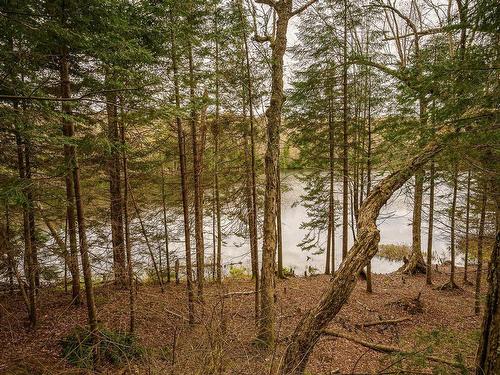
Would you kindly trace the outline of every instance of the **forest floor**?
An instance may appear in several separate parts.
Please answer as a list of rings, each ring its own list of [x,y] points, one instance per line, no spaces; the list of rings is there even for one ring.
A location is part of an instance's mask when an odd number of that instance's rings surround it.
[[[360,280],[349,300],[329,327],[365,340],[399,347],[414,354],[401,356],[379,353],[343,338],[325,337],[317,344],[311,357],[306,373],[311,375],[342,374],[365,374],[430,373],[451,374],[468,372],[441,363],[426,361],[425,355],[432,355],[472,366],[479,336],[480,318],[474,315],[474,286],[462,284],[463,270],[458,268],[456,278],[462,289],[444,292],[436,288],[448,281],[449,267],[443,266],[433,273],[434,286],[425,285],[425,275],[405,276],[396,273],[387,275],[373,275],[374,294],[366,294],[364,281]],[[113,374],[250,374],[254,375],[269,374],[271,367],[276,367],[286,347],[286,340],[304,312],[316,304],[331,279],[325,275],[277,280],[277,298],[279,343],[273,352],[267,352],[255,345],[254,295],[236,294],[222,299],[220,289],[213,283],[206,284],[204,309],[196,305],[196,325],[190,327],[183,318],[187,316],[185,285],[168,284],[163,294],[156,285],[139,285],[137,292],[137,308],[136,329],[140,344],[146,350],[142,356],[117,366],[103,366],[94,372]],[[39,325],[35,331],[27,331],[25,309],[20,296],[0,296],[0,374],[78,374],[91,372],[72,367],[61,353],[60,340],[69,334],[74,327],[86,323],[86,305],[76,307],[69,304],[69,295],[57,289],[41,289],[39,297],[40,304]],[[96,286],[96,301],[100,326],[117,331],[126,330],[128,322],[128,290],[116,290],[112,285]],[[224,293],[252,291],[253,281],[227,278],[224,282]],[[409,318],[396,324],[380,324],[364,327],[369,321]],[[408,307],[419,294],[422,305]],[[221,315],[226,326],[225,333],[220,330]],[[470,280],[474,279],[474,270],[470,269]]]

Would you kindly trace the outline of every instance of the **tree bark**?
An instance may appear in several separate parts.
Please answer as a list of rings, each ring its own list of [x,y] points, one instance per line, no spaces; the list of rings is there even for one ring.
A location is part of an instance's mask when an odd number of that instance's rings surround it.
[[[117,97],[116,93],[108,93],[106,97],[107,123],[107,136],[109,144],[110,152],[108,156],[108,165],[110,200],[111,227],[113,254],[113,267],[115,280],[115,284],[120,287],[126,287],[127,283],[123,220],[123,201],[121,189],[120,152],[120,142],[118,126]],[[109,81],[109,75],[105,78]]]
[[[488,273],[488,289],[485,306],[485,310],[481,328],[482,333],[480,339],[476,357],[476,375],[492,375],[500,373],[500,357],[498,356],[500,340],[500,243],[500,233],[497,226],[497,231],[495,243],[492,250]]]
[[[129,331],[132,335],[135,330],[135,309],[136,311],[135,294],[133,288],[133,282],[134,278],[133,271],[132,248],[132,244],[130,236],[129,202],[129,188],[128,165],[128,159],[126,149],[126,136],[123,109],[123,100],[120,100],[122,109],[120,123],[120,134],[122,150],[123,183],[123,219],[125,239],[125,243],[127,266],[127,280],[129,292]]]
[[[422,273],[426,273],[426,266],[421,251],[421,218],[423,194],[423,186],[424,174],[422,169],[418,169],[415,174],[414,203],[413,209],[412,232],[412,252],[408,261],[400,270],[404,273],[411,274]]]
[[[220,191],[219,186],[219,153],[220,123],[220,66],[219,61],[220,57],[219,53],[218,26],[218,11],[216,8],[215,20],[216,40],[215,78],[216,94],[216,102],[215,123],[213,127],[214,149],[214,184],[216,229],[217,236],[216,246],[217,250],[213,261],[216,262],[216,269],[217,281],[220,285],[222,281],[222,239],[221,216]]]
[[[195,108],[195,87],[196,83],[194,75],[194,66],[191,43],[189,44],[188,51],[189,75],[189,91],[191,106],[192,106],[190,118],[192,143],[193,163],[194,195],[195,233],[196,252],[197,288],[198,299],[203,302],[204,272],[204,247],[203,224],[203,189],[201,180],[202,176],[202,156],[203,150],[199,146],[197,126],[197,114]]]
[[[343,210],[342,245],[342,261],[347,257],[348,245],[348,165],[348,103],[347,80],[347,71],[348,67],[347,60],[347,14],[348,10],[347,5],[347,0],[344,0],[344,21],[343,48],[343,74],[342,72],[343,88],[343,167],[342,171],[343,177],[343,201],[342,206]]]
[[[272,50],[271,62],[272,78],[270,104],[266,111],[267,123],[267,143],[265,157],[265,166],[266,184],[264,202],[264,215],[262,261],[261,282],[261,308],[258,335],[258,339],[267,347],[274,346],[275,336],[274,328],[275,324],[274,297],[274,271],[275,251],[277,242],[276,235],[276,213],[278,153],[279,149],[279,128],[284,97],[283,84],[283,74],[284,64],[283,59],[286,49],[288,22],[292,15],[292,0],[282,0],[274,6],[277,14],[274,42],[271,44]]]
[[[479,316],[480,312],[481,285],[483,262],[483,246],[484,242],[485,220],[486,211],[487,195],[487,184],[484,182],[483,190],[481,196],[481,206],[479,226],[478,233],[478,238],[477,263],[476,274],[475,297],[475,314]]]
[[[194,295],[192,281],[192,269],[191,256],[190,233],[189,210],[189,201],[187,189],[187,183],[185,145],[185,135],[183,130],[180,116],[176,115],[176,123],[178,143],[179,153],[180,175],[183,211],[184,233],[186,262],[186,278],[188,301],[188,319],[190,324],[194,324]],[[175,104],[177,111],[180,111],[180,97],[177,55],[176,37],[172,28],[171,35],[171,55],[174,84]],[[171,14],[172,25],[175,25],[174,18]]]
[[[324,294],[318,304],[306,313],[297,325],[288,346],[280,368],[280,374],[292,375],[303,374],[308,360],[314,347],[321,335],[322,330],[328,325],[348,299],[356,283],[356,276],[368,262],[377,252],[380,235],[376,225],[377,218],[382,207],[392,195],[397,190],[419,169],[443,148],[445,138],[430,143],[415,157],[410,160],[399,170],[386,177],[375,187],[364,201],[359,211],[358,232],[357,240],[332,280],[329,288]]]
[[[468,277],[468,269],[469,247],[469,239],[470,217],[470,204],[471,182],[471,172],[472,171],[468,170],[467,179],[467,189],[466,202],[465,235],[465,243],[464,266],[464,275],[463,280],[464,284],[469,284]]]
[[[30,227],[29,212],[28,206],[29,202],[27,195],[26,185],[29,183],[26,178],[25,161],[25,148],[23,144],[23,140],[18,130],[16,129],[17,158],[18,166],[18,171],[23,187],[23,193],[25,197],[22,205],[23,209],[23,231],[24,245],[25,273],[28,285],[28,315],[31,328],[35,328],[37,324],[36,291],[36,280],[35,276],[32,252],[32,240]]]
[[[450,275],[449,286],[453,288],[456,287],[455,278],[455,244],[456,240],[455,236],[456,210],[457,195],[458,185],[458,167],[457,162],[455,162],[453,176],[453,191],[451,213],[451,227],[450,242],[451,264],[451,270]]]
[[[259,292],[260,286],[258,252],[257,215],[256,171],[255,148],[254,114],[253,103],[253,90],[249,51],[246,30],[246,23],[243,11],[243,1],[239,1],[238,4],[240,20],[243,26],[243,43],[245,55],[246,80],[246,84],[248,99],[249,112],[250,130],[250,143],[251,165],[251,183],[252,205],[252,220],[253,224],[250,230],[251,263],[252,265],[252,276],[255,281],[255,316],[257,321],[259,310]]]
[[[278,133],[278,146],[277,169],[276,173],[277,179],[277,183],[276,206],[277,234],[277,277],[280,279],[284,279],[283,270],[283,254],[282,223],[281,208],[282,204],[281,197],[281,181],[280,158],[280,151],[279,130]]]
[[[162,186],[161,190],[162,196],[162,201],[163,221],[164,231],[165,249],[167,268],[167,283],[171,283],[170,266],[170,262],[169,241],[169,237],[167,217],[166,202],[166,196],[165,181],[164,170],[162,166]]]
[[[366,164],[367,172],[366,194],[367,196],[371,193],[372,177],[372,138],[371,115],[371,78],[369,75],[368,80],[368,100],[367,121],[368,125],[367,134],[367,166]],[[371,262],[371,258],[367,264],[366,276],[367,286],[367,292],[372,294],[373,290],[372,281]],[[367,50],[368,48],[368,33],[367,35]],[[370,70],[367,71],[370,73]]]
[[[427,253],[426,272],[426,281],[427,285],[432,285],[432,255],[433,233],[434,207],[434,200],[435,178],[435,163],[433,158],[430,164],[430,182],[429,205],[429,209],[428,232]]]

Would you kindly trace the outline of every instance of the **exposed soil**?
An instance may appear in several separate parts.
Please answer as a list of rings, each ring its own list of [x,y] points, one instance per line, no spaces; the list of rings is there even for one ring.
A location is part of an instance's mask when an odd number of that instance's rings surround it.
[[[436,289],[448,280],[449,268],[440,268],[441,273],[433,275],[435,287],[425,286],[425,275],[403,276],[399,274],[373,275],[374,294],[366,294],[364,281],[360,281],[350,299],[332,323],[331,328],[355,335],[362,339],[402,348],[406,351],[417,352],[417,356],[401,357],[376,352],[342,338],[325,337],[316,346],[308,367],[308,374],[431,373],[436,370],[443,374],[460,373],[460,370],[423,359],[424,353],[473,365],[481,318],[474,315],[474,286],[460,282],[460,289],[450,291]],[[193,328],[171,311],[186,317],[186,294],[184,285],[169,284],[162,295],[157,286],[139,286],[137,294],[137,332],[141,345],[147,349],[147,355],[118,367],[103,367],[94,371],[111,374],[205,374],[216,373],[217,363],[222,363],[222,374],[269,374],[272,365],[276,366],[286,345],[286,339],[292,332],[302,313],[317,302],[329,281],[329,276],[322,275],[305,278],[292,278],[277,281],[278,328],[280,343],[274,352],[264,352],[254,342],[255,333],[253,295],[235,295],[221,300],[219,290],[215,284],[207,285],[205,307],[197,306],[197,323]],[[20,296],[0,296],[0,374],[73,374],[90,372],[72,367],[61,355],[59,340],[65,336],[77,325],[86,325],[86,306],[74,307],[69,304],[70,296],[62,291],[45,289],[40,292],[40,326],[34,331],[27,331],[25,309]],[[108,285],[96,288],[96,302],[101,326],[115,330],[126,330],[128,319],[128,292]],[[253,285],[250,280],[225,279],[224,293],[250,291]],[[406,317],[410,319],[393,324],[364,327],[363,323]],[[220,331],[221,313],[226,323],[226,334]],[[172,365],[174,335],[176,336],[175,365]],[[456,280],[462,280],[462,270],[458,269]]]

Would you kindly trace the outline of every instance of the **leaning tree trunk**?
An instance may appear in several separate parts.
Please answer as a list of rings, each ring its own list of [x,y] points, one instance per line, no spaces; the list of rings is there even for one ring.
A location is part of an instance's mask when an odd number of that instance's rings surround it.
[[[324,294],[318,304],[306,313],[297,325],[292,335],[280,368],[280,375],[294,375],[303,374],[308,360],[316,343],[320,339],[322,332],[336,315],[347,301],[356,284],[356,276],[377,252],[380,235],[376,225],[376,220],[382,207],[392,195],[397,190],[428,161],[443,148],[444,138],[439,141],[431,142],[415,157],[408,162],[399,170],[386,177],[375,187],[364,201],[359,211],[358,231],[357,240],[332,280],[329,288]]]

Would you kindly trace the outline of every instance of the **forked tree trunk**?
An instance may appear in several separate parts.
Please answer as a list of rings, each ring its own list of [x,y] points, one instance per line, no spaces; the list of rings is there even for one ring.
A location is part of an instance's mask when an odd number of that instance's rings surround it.
[[[178,143],[179,153],[180,175],[183,212],[184,234],[186,262],[186,278],[188,302],[188,319],[190,324],[194,324],[194,294],[193,290],[190,236],[189,207],[189,201],[187,189],[187,183],[185,145],[185,135],[182,126],[181,119],[177,114],[176,119],[176,123]],[[180,96],[176,40],[173,28],[176,23],[173,16],[171,15],[172,26],[171,37],[171,53],[173,77],[174,82],[175,104],[177,111],[180,111]]]
[[[310,355],[322,332],[332,320],[347,301],[356,284],[356,276],[377,252],[380,235],[376,225],[377,218],[382,207],[393,194],[397,190],[428,161],[443,148],[443,138],[439,141],[431,142],[415,157],[405,164],[402,168],[386,177],[375,187],[364,201],[359,211],[358,232],[357,240],[332,280],[329,288],[323,295],[319,303],[305,314],[296,327],[292,335],[280,368],[280,374],[293,375],[303,374]]]

